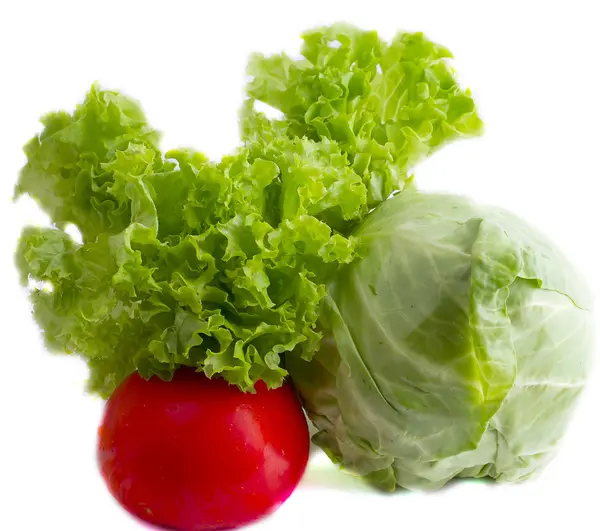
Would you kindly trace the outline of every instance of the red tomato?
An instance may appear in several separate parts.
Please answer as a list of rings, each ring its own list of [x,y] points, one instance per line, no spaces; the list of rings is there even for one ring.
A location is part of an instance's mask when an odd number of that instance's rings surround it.
[[[170,383],[153,376],[148,382],[136,373],[127,378],[117,389],[107,403],[99,435],[98,455],[101,471],[111,493],[129,512],[150,523],[183,531],[197,531],[234,528],[251,522],[276,509],[291,494],[304,473],[309,453],[309,436],[306,420],[290,384],[270,391],[262,382],[257,383],[257,394],[246,394],[221,379],[210,379],[192,370],[180,369]]]

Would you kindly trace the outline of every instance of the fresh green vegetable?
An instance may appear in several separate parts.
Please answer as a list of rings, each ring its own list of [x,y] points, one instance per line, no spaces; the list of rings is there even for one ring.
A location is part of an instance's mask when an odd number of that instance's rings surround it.
[[[325,291],[324,282],[339,263],[349,262],[355,255],[355,241],[335,232],[316,216],[323,212],[349,219],[359,216],[366,195],[361,180],[347,184],[344,158],[335,144],[282,139],[287,150],[260,158],[243,149],[215,164],[193,151],[170,151],[163,157],[156,145],[156,137],[136,104],[128,98],[94,88],[72,116],[62,113],[45,117],[45,131],[26,146],[28,162],[21,175],[18,191],[34,197],[51,217],[56,228],[25,228],[16,257],[25,283],[29,277],[52,283],[53,291],[33,290],[35,316],[50,349],[83,354],[91,368],[91,389],[107,396],[125,376],[137,369],[147,378],[154,373],[168,379],[179,365],[200,366],[209,377],[217,373],[246,391],[259,379],[277,387],[286,373],[280,365],[280,354],[298,348],[300,356],[310,357],[318,345],[319,335],[314,329],[318,306]],[[76,244],[63,230],[68,223],[76,224],[82,235],[83,245]],[[321,175],[330,177],[326,190]]]
[[[368,189],[369,205],[373,208],[395,191],[403,189],[409,179],[409,170],[420,160],[451,139],[480,134],[483,128],[470,93],[460,88],[448,59],[452,57],[448,49],[428,40],[420,33],[399,33],[389,44],[381,40],[375,31],[367,32],[348,25],[339,24],[307,32],[303,37],[302,60],[294,60],[284,54],[267,57],[256,55],[250,60],[248,72],[253,78],[247,89],[248,95],[284,112],[284,119],[277,124],[290,135],[318,140],[327,139],[337,142],[348,157],[352,167],[363,179]]]
[[[480,206],[465,198],[407,191],[379,205],[355,234],[362,248],[362,258],[340,269],[329,290],[320,321],[325,334],[320,353],[308,364],[291,358],[288,368],[314,423],[320,430],[315,440],[334,459],[383,488],[437,488],[454,477],[490,477],[507,482],[525,479],[548,462],[561,440],[576,401],[588,376],[593,342],[589,290],[573,268],[551,242],[511,214],[498,209]]]
[[[368,211],[392,192],[403,187],[414,164],[447,141],[482,130],[469,93],[460,89],[446,60],[450,53],[417,34],[402,34],[387,46],[374,33],[341,26],[305,34],[304,60],[295,62],[285,56],[252,59],[250,70],[255,76],[248,88],[249,95],[283,109],[286,118],[272,121],[254,110],[253,99],[247,100],[242,113],[243,146],[216,164],[192,149],[160,153],[158,133],[150,127],[138,103],[124,96],[94,87],[74,113],[57,112],[43,118],[44,130],[24,147],[27,158],[15,195],[29,194],[51,216],[53,228],[26,227],[16,255],[24,284],[32,279],[49,283],[52,290],[32,288],[34,314],[50,350],[83,355],[91,368],[90,389],[107,397],[127,375],[137,370],[146,378],[156,374],[168,380],[179,366],[199,367],[209,377],[217,374],[247,391],[260,379],[272,387],[280,385],[287,373],[282,355],[309,360],[317,350],[322,336],[316,325],[326,285],[341,264],[349,263],[357,256],[356,241],[350,234]],[[84,243],[78,244],[64,231],[71,223],[79,229]]]

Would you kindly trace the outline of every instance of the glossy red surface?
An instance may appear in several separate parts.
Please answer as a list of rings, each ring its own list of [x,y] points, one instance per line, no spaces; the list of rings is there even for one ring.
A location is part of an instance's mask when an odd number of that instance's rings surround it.
[[[306,421],[292,388],[288,384],[270,391],[259,381],[256,394],[245,394],[220,379],[210,379],[191,370],[178,370],[172,382],[165,382],[156,377],[146,381],[136,374],[125,380],[108,401],[99,434],[98,455],[102,474],[113,496],[131,513],[148,522],[182,531],[198,531],[235,528],[253,521],[274,510],[291,494],[304,473],[309,454],[309,436]]]

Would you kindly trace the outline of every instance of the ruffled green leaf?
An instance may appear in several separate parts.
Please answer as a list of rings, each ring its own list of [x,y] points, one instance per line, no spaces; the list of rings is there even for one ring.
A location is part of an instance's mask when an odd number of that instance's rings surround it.
[[[430,41],[420,33],[399,33],[390,44],[381,40],[376,32],[360,30],[351,26],[340,24],[310,31],[303,36],[302,59],[296,61],[284,54],[267,57],[255,54],[250,61],[248,72],[253,78],[246,89],[250,97],[268,104],[284,113],[284,118],[278,121],[277,127],[286,131],[287,136],[337,142],[353,169],[366,186],[371,207],[386,199],[392,192],[403,189],[410,178],[410,171],[418,162],[446,143],[459,137],[479,135],[482,131],[482,123],[476,113],[474,102],[469,91],[460,87],[448,59],[452,56],[447,49]]]
[[[318,346],[320,334],[316,329],[319,305],[325,293],[325,283],[339,265],[355,258],[356,242],[331,228],[358,220],[366,211],[366,193],[362,181],[350,168],[336,143],[281,138],[273,131],[271,144],[264,137],[215,164],[202,155],[190,150],[170,151],[164,157],[153,142],[156,137],[134,102],[94,87],[72,116],[62,112],[46,120],[46,129],[26,146],[28,158],[16,191],[34,197],[50,216],[55,228],[25,228],[17,253],[17,261],[24,284],[31,278],[51,283],[52,290],[32,290],[35,316],[51,350],[79,354],[88,360],[91,369],[90,388],[107,396],[124,377],[137,369],[145,378],[155,374],[168,379],[180,365],[196,367],[210,376],[219,375],[247,391],[259,380],[278,387],[287,374],[281,357],[286,353],[311,358]],[[67,224],[77,225],[84,241],[78,244],[63,231]]]

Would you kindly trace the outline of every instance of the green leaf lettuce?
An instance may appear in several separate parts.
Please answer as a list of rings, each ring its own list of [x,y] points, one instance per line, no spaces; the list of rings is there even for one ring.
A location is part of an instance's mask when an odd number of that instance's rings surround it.
[[[449,60],[452,56],[447,49],[430,41],[422,33],[400,33],[388,44],[373,31],[363,31],[348,25],[338,24],[306,32],[303,36],[302,59],[295,60],[283,54],[266,57],[257,54],[250,60],[248,72],[253,78],[247,89],[251,97],[279,110],[285,115],[280,124],[289,135],[317,140],[328,139],[337,142],[348,156],[353,168],[365,181],[368,190],[369,206],[376,206],[393,192],[404,188],[414,165],[448,141],[465,136],[473,136],[482,133],[483,125],[475,111],[475,105],[470,93],[459,86]]]

